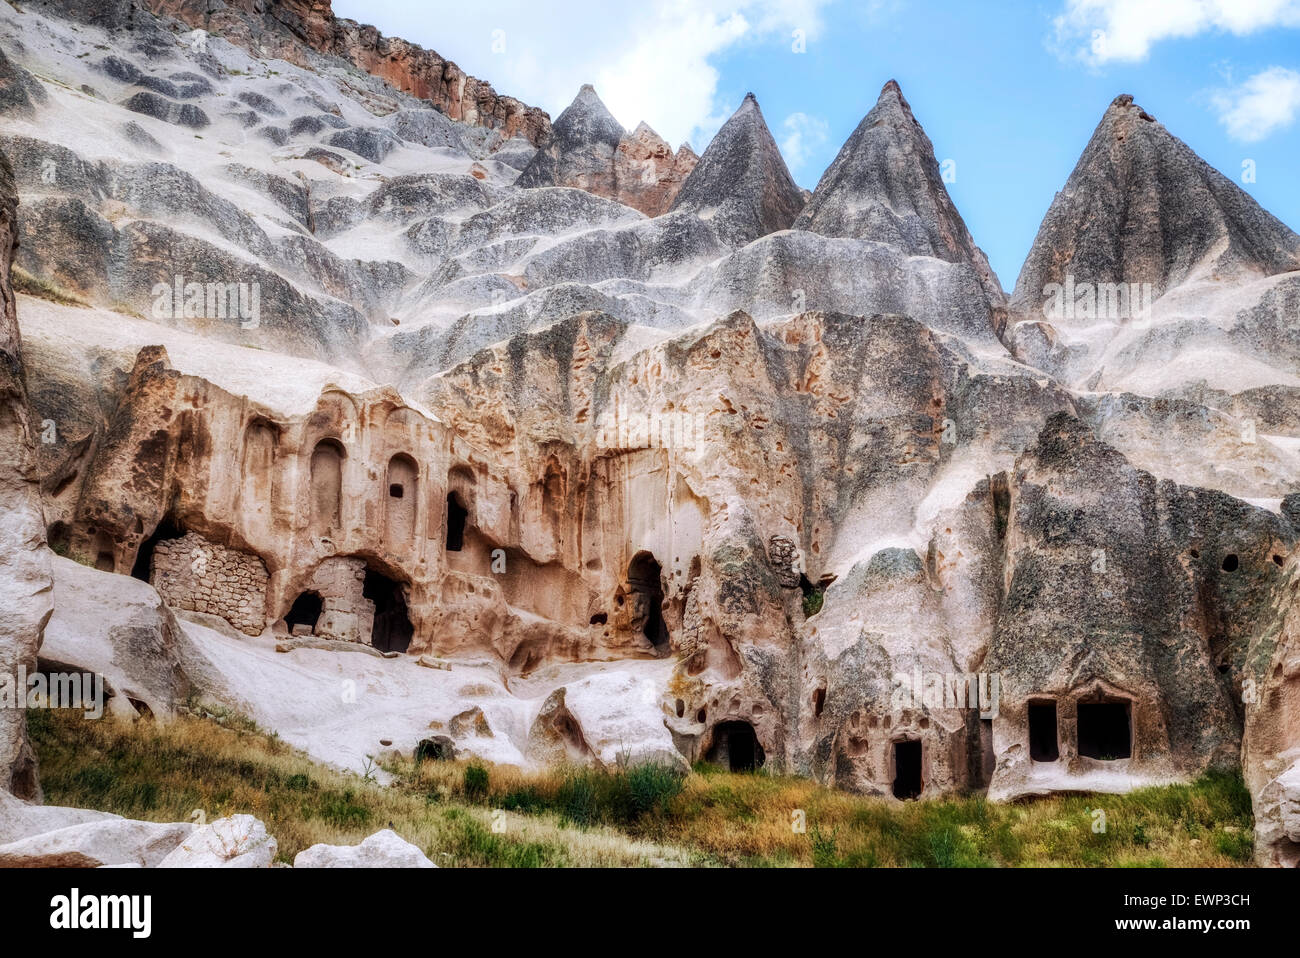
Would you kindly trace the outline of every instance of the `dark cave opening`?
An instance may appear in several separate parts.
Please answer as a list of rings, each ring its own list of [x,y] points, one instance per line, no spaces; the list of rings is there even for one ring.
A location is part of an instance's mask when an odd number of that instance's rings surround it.
[[[453,552],[458,552],[462,550],[464,545],[464,536],[468,515],[468,510],[462,503],[457,493],[453,491],[447,494],[447,518],[446,551]]]
[[[1077,707],[1078,755],[1103,760],[1127,759],[1131,756],[1131,710],[1128,702],[1108,702],[1086,703],[1080,702]]]
[[[131,572],[131,576],[147,583],[151,581],[152,561],[155,549],[159,542],[181,538],[184,534],[184,530],[169,516],[165,516],[158,524],[153,533],[140,546]]]
[[[1028,703],[1029,744],[1031,760],[1037,762],[1055,762],[1059,757],[1059,746],[1056,701],[1038,701]]]
[[[374,604],[375,611],[370,644],[381,651],[406,652],[409,647],[414,631],[408,615],[406,599],[401,584],[372,569],[367,569],[363,586],[363,596]]]
[[[916,799],[920,796],[922,789],[922,743],[918,740],[913,741],[899,741],[894,743],[894,752],[895,774],[893,785],[893,793],[895,797],[904,800]]]
[[[285,617],[291,635],[296,625],[308,625],[314,634],[323,606],[323,601],[318,593],[310,591],[301,594],[296,598]]]
[[[751,772],[762,767],[765,761],[765,753],[752,726],[746,721],[727,721],[719,724],[714,730],[713,743],[707,758],[711,764],[724,765],[732,772]]]
[[[628,585],[636,592],[644,596],[648,607],[643,633],[658,652],[666,652],[669,646],[669,635],[662,608],[664,596],[662,581],[662,567],[650,552],[639,552],[628,566]]]

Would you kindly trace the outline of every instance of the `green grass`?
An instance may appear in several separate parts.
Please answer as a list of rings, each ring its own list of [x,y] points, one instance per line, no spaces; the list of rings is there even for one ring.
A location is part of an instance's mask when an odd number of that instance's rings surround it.
[[[806,779],[765,773],[735,774],[700,764],[689,772],[664,765],[622,763],[607,770],[571,766],[533,774],[482,763],[399,760],[386,763],[393,785],[320,766],[234,712],[206,709],[204,717],[183,716],[167,723],[86,721],[76,712],[30,711],[28,718],[47,803],[97,808],[155,821],[188,820],[200,808],[208,820],[242,811],[259,816],[278,840],[281,861],[320,841],[350,844],[389,826],[442,865],[513,867],[673,864],[766,867],[934,867],[1079,866],[1094,867],[1241,867],[1253,861],[1253,822],[1249,795],[1238,774],[1210,773],[1189,784],[1146,788],[1123,795],[1061,795],[1010,804],[994,804],[977,795],[905,804],[828,789]],[[1105,813],[1105,831],[1095,830],[1098,809]]]

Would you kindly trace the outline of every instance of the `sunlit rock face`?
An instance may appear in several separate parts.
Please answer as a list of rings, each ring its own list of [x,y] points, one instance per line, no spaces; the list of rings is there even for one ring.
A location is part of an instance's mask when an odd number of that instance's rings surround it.
[[[0,536],[0,602],[5,610],[0,622],[0,788],[23,798],[40,799],[35,758],[27,741],[25,715],[22,707],[27,692],[25,676],[36,671],[38,650],[45,625],[52,612],[50,553],[46,547],[35,445],[39,435],[39,420],[34,420],[26,391],[23,349],[8,272],[16,240],[17,191],[9,160],[0,154],[0,395]],[[44,94],[32,78],[6,60],[0,59],[0,84],[4,86],[5,113],[28,114]]]
[[[326,3],[0,6],[0,144],[12,162],[23,367],[11,385],[11,548],[1,586],[28,603],[0,644],[12,661],[31,656],[50,602],[41,541],[89,568],[53,590],[60,660],[115,661],[114,683],[161,712],[186,688],[241,709],[313,754],[356,768],[378,745],[520,765],[641,760],[776,768],[893,800],[984,790],[996,800],[1064,790],[1116,791],[1241,766],[1257,802],[1261,862],[1295,860],[1294,578],[1300,519],[1299,239],[1124,96],[1115,101],[1044,222],[1012,296],[1005,295],[947,192],[931,143],[896,83],[888,82],[811,195],[794,184],[755,100],[748,97],[701,154],[617,122],[589,87],[554,122],[414,47],[333,18]],[[116,582],[135,631],[69,639]],[[3,728],[11,788],[33,781],[13,722]],[[111,649],[157,647],[129,668]]]

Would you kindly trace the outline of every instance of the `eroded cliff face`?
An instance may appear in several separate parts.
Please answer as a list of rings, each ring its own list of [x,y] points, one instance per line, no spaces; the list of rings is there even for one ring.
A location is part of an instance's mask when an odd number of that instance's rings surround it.
[[[671,146],[643,122],[631,134],[611,115],[591,85],[584,85],[572,104],[557,119],[554,126],[515,184],[532,188],[548,186],[577,188],[627,205],[651,217],[668,212],[699,159],[687,143],[674,154]]]
[[[1256,821],[1256,860],[1260,865],[1294,867],[1300,863],[1300,610],[1297,596],[1300,591],[1300,551],[1294,550],[1282,560],[1270,597],[1270,606],[1257,619],[1244,666],[1245,732],[1242,751],[1242,772],[1254,798]],[[1291,496],[1286,502],[1287,512],[1295,518],[1300,510],[1300,497]]]
[[[149,13],[174,19],[192,29],[221,36],[261,57],[282,59],[304,67],[313,67],[313,56],[339,57],[392,87],[387,98],[381,92],[372,103],[388,113],[397,108],[392,91],[427,101],[451,119],[497,132],[504,141],[517,135],[537,146],[551,130],[548,114],[511,97],[498,94],[488,82],[469,76],[454,63],[402,38],[386,38],[374,27],[335,17],[329,0],[289,0],[283,3],[260,0],[139,0],[54,0],[37,4],[84,22],[119,30],[150,24]]]
[[[50,557],[46,544],[35,445],[40,430],[29,409],[21,338],[9,270],[16,242],[17,192],[9,159],[0,152],[0,517],[0,603],[5,613],[0,618],[0,788],[23,798],[38,799],[40,792],[35,759],[27,742],[24,707],[27,692],[25,676],[34,673],[43,630],[52,612]],[[9,80],[10,91],[20,80]]]
[[[901,799],[980,790],[1000,799],[1060,790],[1118,791],[1242,764],[1259,809],[1261,860],[1294,858],[1294,592],[1300,408],[1293,365],[1297,238],[1124,98],[1111,105],[1068,187],[1051,207],[1013,297],[1005,296],[947,193],[930,142],[896,84],[888,82],[810,198],[793,183],[756,102],[748,98],[696,162],[641,126],[629,135],[589,90],[537,137],[432,80],[433,57],[331,20],[327,4],[202,8],[206,23],[235,18],[202,48],[137,5],[89,12],[66,2],[81,22],[0,9],[15,59],[0,91],[21,205],[19,265],[38,278],[19,301],[35,415],[56,425],[35,466],[54,549],[102,571],[68,578],[70,600],[134,574],[181,619],[154,630],[177,664],[140,680],[161,708],[187,682],[257,713],[269,727],[322,728],[359,756],[378,739],[409,753],[435,731],[457,752],[520,765],[633,758],[783,769],[851,790]],[[338,674],[370,689],[399,689],[394,713],[337,710]],[[1098,317],[1098,287],[1151,283],[1152,310]],[[310,50],[345,56],[374,75],[320,74]],[[258,675],[290,683],[321,667],[299,696],[265,698]],[[1168,244],[1191,203],[1209,239]],[[1066,286],[1081,293],[1059,315],[1036,312]],[[299,66],[271,75],[258,48]],[[63,82],[43,85],[21,70],[26,62]]]

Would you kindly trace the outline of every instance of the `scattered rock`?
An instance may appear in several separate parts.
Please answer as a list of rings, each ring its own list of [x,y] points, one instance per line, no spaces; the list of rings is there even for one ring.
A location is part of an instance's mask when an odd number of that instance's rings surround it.
[[[414,845],[406,841],[391,830],[385,829],[374,834],[355,846],[317,844],[299,853],[295,858],[293,868],[434,868],[438,867]]]

